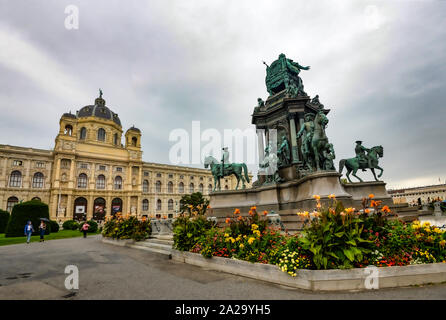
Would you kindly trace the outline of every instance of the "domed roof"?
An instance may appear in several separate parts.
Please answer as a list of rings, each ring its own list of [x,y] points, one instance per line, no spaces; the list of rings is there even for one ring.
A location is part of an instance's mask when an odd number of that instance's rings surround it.
[[[61,116],[64,117],[72,118],[76,119],[76,115],[75,115],[70,112],[69,113],[65,113]]]
[[[77,117],[79,118],[84,117],[88,117],[92,116],[104,119],[111,120],[120,126],[121,126],[121,122],[117,114],[110,110],[105,104],[105,100],[100,96],[100,97],[95,99],[95,104],[93,105],[89,105],[85,106],[78,111],[77,113]]]
[[[133,126],[126,131],[135,131],[141,133],[141,130]]]

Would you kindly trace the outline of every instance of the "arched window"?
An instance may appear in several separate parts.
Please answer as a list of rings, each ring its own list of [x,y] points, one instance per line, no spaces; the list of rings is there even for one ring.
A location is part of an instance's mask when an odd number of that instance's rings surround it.
[[[97,137],[98,141],[105,141],[106,135],[106,133],[104,129],[103,128],[99,128],[98,130]]]
[[[211,193],[212,191],[212,187],[213,189],[212,184],[209,184],[208,187],[208,193]]]
[[[118,135],[116,132],[114,135],[114,145],[118,145]]]
[[[40,201],[42,200],[38,197],[33,197],[32,200],[35,201]]]
[[[69,135],[70,136],[72,135],[72,131],[73,129],[71,125],[66,125],[65,128],[65,135]]]
[[[203,194],[204,190],[204,188],[203,184],[200,184],[199,187],[199,192]]]
[[[18,203],[18,198],[13,196],[13,197],[8,198],[7,202],[7,206],[6,210],[9,212],[11,212],[13,207],[14,207],[14,205]]]
[[[132,146],[137,146],[137,138],[136,137],[132,137]]]
[[[162,203],[161,199],[158,199],[157,202],[157,210],[161,210],[162,208]]]
[[[78,188],[87,188],[88,178],[86,174],[82,173],[81,173],[78,178]]]
[[[22,175],[20,171],[13,171],[10,176],[9,186],[12,187],[21,187],[22,183]]]
[[[184,193],[184,183],[182,182],[180,182],[178,186],[178,192],[180,193]]]
[[[173,184],[170,180],[168,183],[168,193],[173,193]]]
[[[117,190],[121,190],[122,188],[122,180],[121,176],[116,176],[114,180],[114,189]]]
[[[149,184],[148,180],[144,180],[143,183],[143,191],[144,193],[148,193],[149,191]]]
[[[144,199],[142,202],[142,210],[144,211],[148,211],[149,207],[149,203],[148,199]]]
[[[190,193],[193,193],[194,191],[194,184],[192,183],[190,183],[189,190]]]
[[[161,182],[160,181],[156,181],[156,192],[161,192]]]
[[[225,188],[225,190],[229,190],[228,185],[226,185]]]
[[[85,140],[86,138],[87,133],[87,129],[84,127],[82,127],[80,131],[80,134],[79,139],[81,140]]]
[[[106,184],[106,180],[105,176],[101,174],[101,175],[98,176],[96,182],[96,189],[105,189]]]
[[[35,188],[43,188],[44,184],[44,175],[42,173],[38,172],[34,174],[32,182],[32,187]]]
[[[169,199],[168,202],[168,210],[173,210],[174,208],[174,203],[173,199]]]

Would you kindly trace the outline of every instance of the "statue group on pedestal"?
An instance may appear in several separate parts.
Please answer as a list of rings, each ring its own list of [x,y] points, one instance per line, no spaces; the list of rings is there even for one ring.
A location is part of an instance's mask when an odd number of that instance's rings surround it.
[[[304,116],[304,122],[301,128],[297,134],[297,139],[302,137],[301,150],[303,163],[303,167],[311,172],[315,170],[335,170],[333,161],[335,158],[335,152],[332,144],[328,142],[328,138],[325,133],[325,128],[329,121],[324,112],[321,109],[316,115],[312,113],[306,113]]]

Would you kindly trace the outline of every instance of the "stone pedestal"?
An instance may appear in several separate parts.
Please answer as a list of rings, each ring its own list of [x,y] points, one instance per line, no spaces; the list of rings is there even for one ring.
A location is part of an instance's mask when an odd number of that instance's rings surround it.
[[[242,215],[247,215],[249,210],[252,206],[256,206],[258,212],[274,210],[276,212],[293,210],[294,211],[313,210],[316,203],[312,196],[316,194],[320,196],[322,203],[329,201],[328,196],[335,193],[337,199],[343,202],[345,206],[351,206],[353,200],[352,195],[345,191],[339,180],[340,174],[335,171],[323,171],[308,175],[302,178],[278,184],[274,184],[260,187],[253,189],[222,191],[210,194],[210,205],[213,211],[213,215],[217,217],[221,220],[227,216],[231,216],[235,208],[240,209]]]
[[[360,208],[362,204],[362,200],[365,196],[366,199],[370,193],[374,195],[374,200],[382,201],[382,205],[387,205],[389,206],[393,204],[393,201],[391,197],[387,192],[386,187],[385,189],[386,184],[382,181],[371,181],[367,182],[363,182],[351,183],[342,184],[345,191],[352,195],[353,199],[353,207]]]
[[[443,216],[442,215],[441,204],[442,203],[438,201],[434,203],[434,213],[433,211],[434,216],[439,217]]]

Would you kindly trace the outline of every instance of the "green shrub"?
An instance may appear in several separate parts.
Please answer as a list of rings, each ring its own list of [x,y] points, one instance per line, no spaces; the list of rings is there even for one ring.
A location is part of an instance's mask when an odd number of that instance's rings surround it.
[[[175,248],[181,251],[187,251],[191,250],[198,241],[202,235],[204,235],[207,231],[215,226],[215,222],[206,219],[206,217],[202,215],[191,217],[184,215],[180,215],[175,221],[173,225],[174,233],[173,239]]]
[[[0,233],[4,233],[6,229],[10,215],[8,211],[0,210]]]
[[[59,224],[55,221],[51,220],[49,224],[51,225],[51,232],[58,232],[60,228]]]
[[[140,241],[148,238],[151,232],[151,225],[150,221],[144,217],[140,220],[134,216],[128,216],[124,218],[118,213],[115,217],[108,220],[105,223],[102,230],[102,235],[105,237],[110,237],[116,239],[132,239],[136,241]]]
[[[40,224],[40,218],[47,218],[49,221],[49,210],[48,205],[40,201],[32,200],[25,202],[16,204],[13,208],[10,219],[9,219],[5,233],[5,237],[16,237],[24,235],[24,229],[27,221],[31,221],[35,231],[33,235],[39,234],[38,228]],[[51,224],[47,222],[47,226],[45,234],[50,234],[51,230]]]
[[[98,231],[98,226],[97,222],[93,220],[89,220],[88,222],[87,220],[88,225],[90,226],[87,232],[90,233],[94,233]],[[81,222],[79,226],[79,230],[82,231],[82,227],[85,223],[86,222]]]
[[[72,220],[68,220],[64,222],[62,226],[64,230],[75,230],[79,229],[79,223],[76,221]]]

